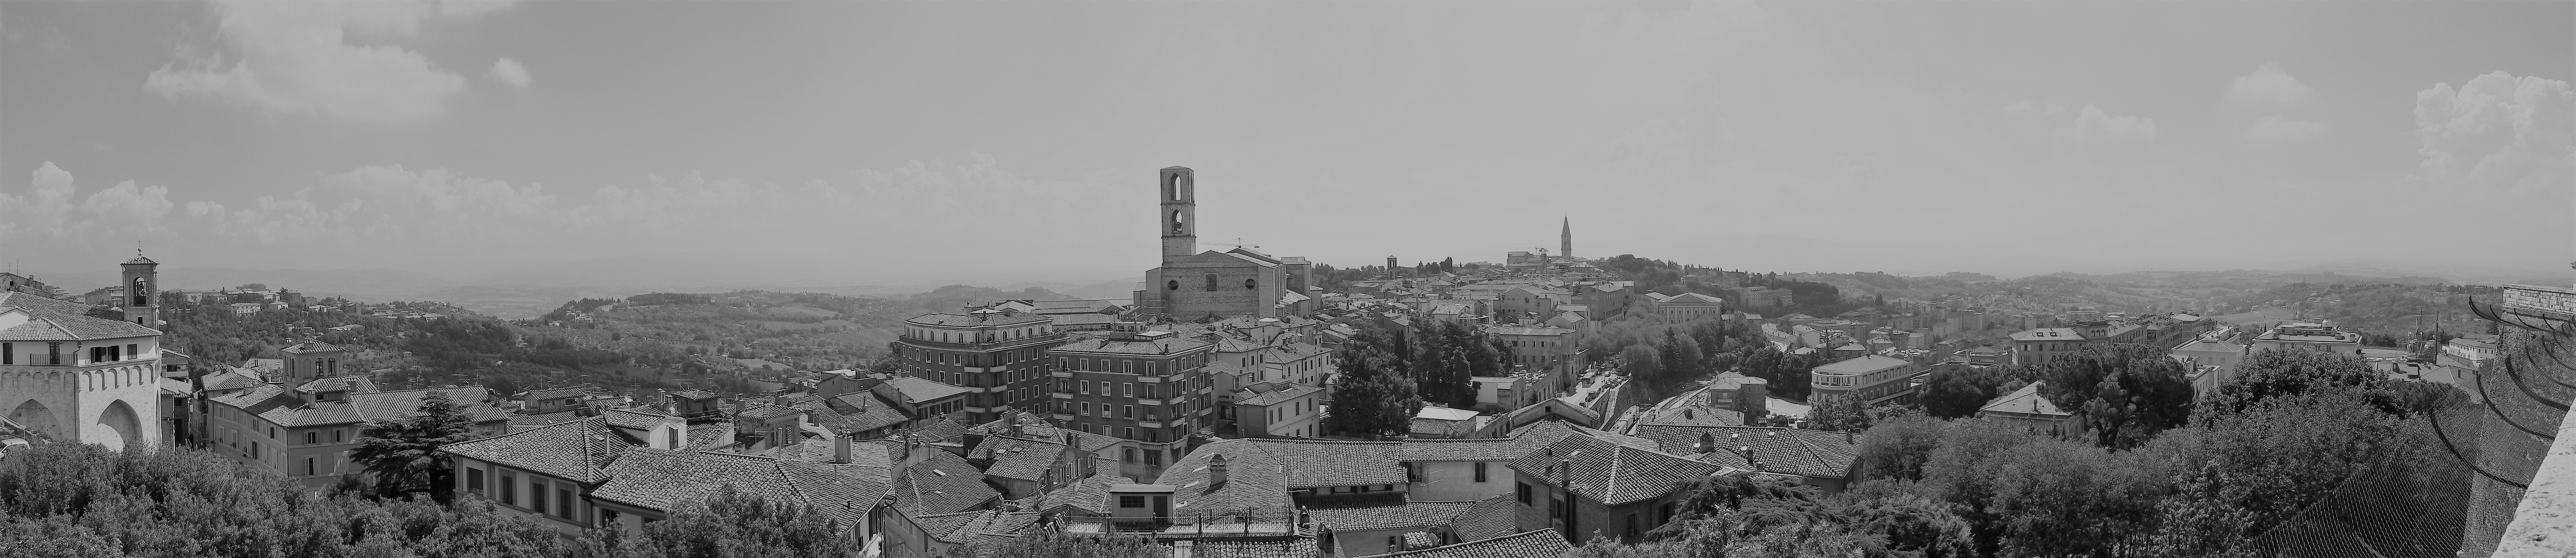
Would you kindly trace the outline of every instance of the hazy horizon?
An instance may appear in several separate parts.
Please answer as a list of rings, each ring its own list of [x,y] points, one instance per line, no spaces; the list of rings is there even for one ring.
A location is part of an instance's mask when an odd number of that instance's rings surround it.
[[[655,258],[782,278],[1123,279],[1154,265],[1152,169],[1179,164],[1198,171],[1202,242],[1243,242],[1337,266],[1424,260],[1499,261],[1505,251],[1556,247],[1558,219],[1572,219],[1578,256],[1623,254],[1758,271],[2031,274],[2295,268],[2350,262],[2560,277],[2576,253],[2575,113],[2576,3],[2427,3],[975,3],[667,2],[89,3],[11,2],[0,7],[0,267],[59,274],[111,268],[140,244],[167,268],[400,269],[459,281],[590,258]]]

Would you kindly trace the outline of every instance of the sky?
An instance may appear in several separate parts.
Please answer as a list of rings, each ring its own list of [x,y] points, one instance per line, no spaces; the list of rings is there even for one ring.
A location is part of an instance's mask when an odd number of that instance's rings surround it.
[[[1573,222],[1578,257],[1628,253],[1752,271],[2045,272],[2293,267],[2345,259],[2561,271],[2576,254],[2576,2],[1945,2],[1673,3],[1597,2],[355,2],[5,2],[0,12],[0,267],[37,271],[107,268],[140,245],[165,265],[307,270],[388,267],[458,278],[592,258],[652,258],[744,273],[1118,279],[1155,266],[1154,169],[1178,165],[1197,170],[1202,243],[1245,243],[1334,265],[1426,260],[1499,261],[1505,251],[1556,248],[1560,219]]]

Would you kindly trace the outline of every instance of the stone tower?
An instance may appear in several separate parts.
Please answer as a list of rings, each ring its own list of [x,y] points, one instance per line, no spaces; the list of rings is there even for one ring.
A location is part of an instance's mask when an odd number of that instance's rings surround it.
[[[1160,169],[1161,197],[1159,215],[1162,243],[1162,260],[1165,266],[1197,254],[1195,208],[1193,185],[1193,171],[1185,167],[1176,166]]]
[[[1399,277],[1398,258],[1390,254],[1386,259],[1387,279],[1393,280]]]
[[[157,303],[157,262],[144,257],[138,248],[138,256],[122,263],[122,285],[125,289],[125,296],[119,302],[125,321],[151,328],[161,328],[160,313]]]
[[[1574,254],[1572,247],[1573,241],[1570,226],[1570,217],[1566,217],[1561,232],[1561,244],[1559,252],[1559,256],[1568,258],[1572,258]]]

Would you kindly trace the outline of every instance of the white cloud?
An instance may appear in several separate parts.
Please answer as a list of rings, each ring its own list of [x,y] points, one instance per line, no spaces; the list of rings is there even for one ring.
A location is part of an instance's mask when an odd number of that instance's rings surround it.
[[[496,60],[490,71],[495,80],[519,89],[527,89],[531,84],[531,77],[525,66],[507,57],[503,57]]]
[[[417,33],[424,21],[436,17],[463,17],[494,10],[507,3],[414,0],[353,2],[289,2],[254,0],[226,0],[213,3],[222,47],[213,53],[182,56],[183,60],[154,71],[146,78],[146,88],[172,98],[201,97],[239,103],[270,112],[312,115],[341,121],[383,123],[416,121],[443,113],[446,99],[464,88],[464,78],[440,68],[420,54],[394,45],[351,43],[349,35],[409,36]]]
[[[2243,137],[2246,141],[2257,142],[2272,142],[2304,139],[2321,135],[2327,131],[2328,126],[2319,122],[2305,120],[2287,119],[2279,115],[2270,115],[2257,120],[2244,129]]]
[[[2121,140],[2152,141],[2157,135],[2157,125],[2152,119],[2138,116],[2114,116],[2089,103],[2081,109],[2073,123],[2054,132],[2059,137],[2082,141],[2116,141]]]
[[[2313,89],[2285,72],[2275,63],[2266,62],[2248,74],[2234,78],[2230,83],[2225,98],[2225,102],[2249,104],[2278,104],[2295,103],[2307,100],[2313,95]]]
[[[147,236],[162,236],[168,232],[167,219],[174,207],[164,186],[145,187],[129,181],[81,197],[73,175],[48,162],[32,173],[29,191],[24,196],[0,190],[0,246],[38,246],[64,250],[95,249]]]
[[[2415,114],[2423,157],[2421,178],[2431,185],[2465,187],[2516,196],[2535,194],[2565,196],[2576,176],[2576,126],[2576,96],[2568,82],[2527,76],[2518,78],[2500,71],[2475,77],[2456,89],[2444,82],[2419,93]]]

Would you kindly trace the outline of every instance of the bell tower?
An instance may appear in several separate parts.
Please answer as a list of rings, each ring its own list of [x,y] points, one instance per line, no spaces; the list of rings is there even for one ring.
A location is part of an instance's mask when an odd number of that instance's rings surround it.
[[[161,326],[160,313],[157,302],[157,262],[144,257],[139,248],[136,257],[122,263],[121,285],[125,290],[124,297],[119,302],[125,321],[158,330]]]
[[[1198,253],[1196,238],[1195,201],[1193,187],[1193,171],[1185,167],[1175,166],[1162,169],[1159,174],[1160,200],[1158,215],[1158,226],[1162,240],[1162,256],[1165,266]]]

